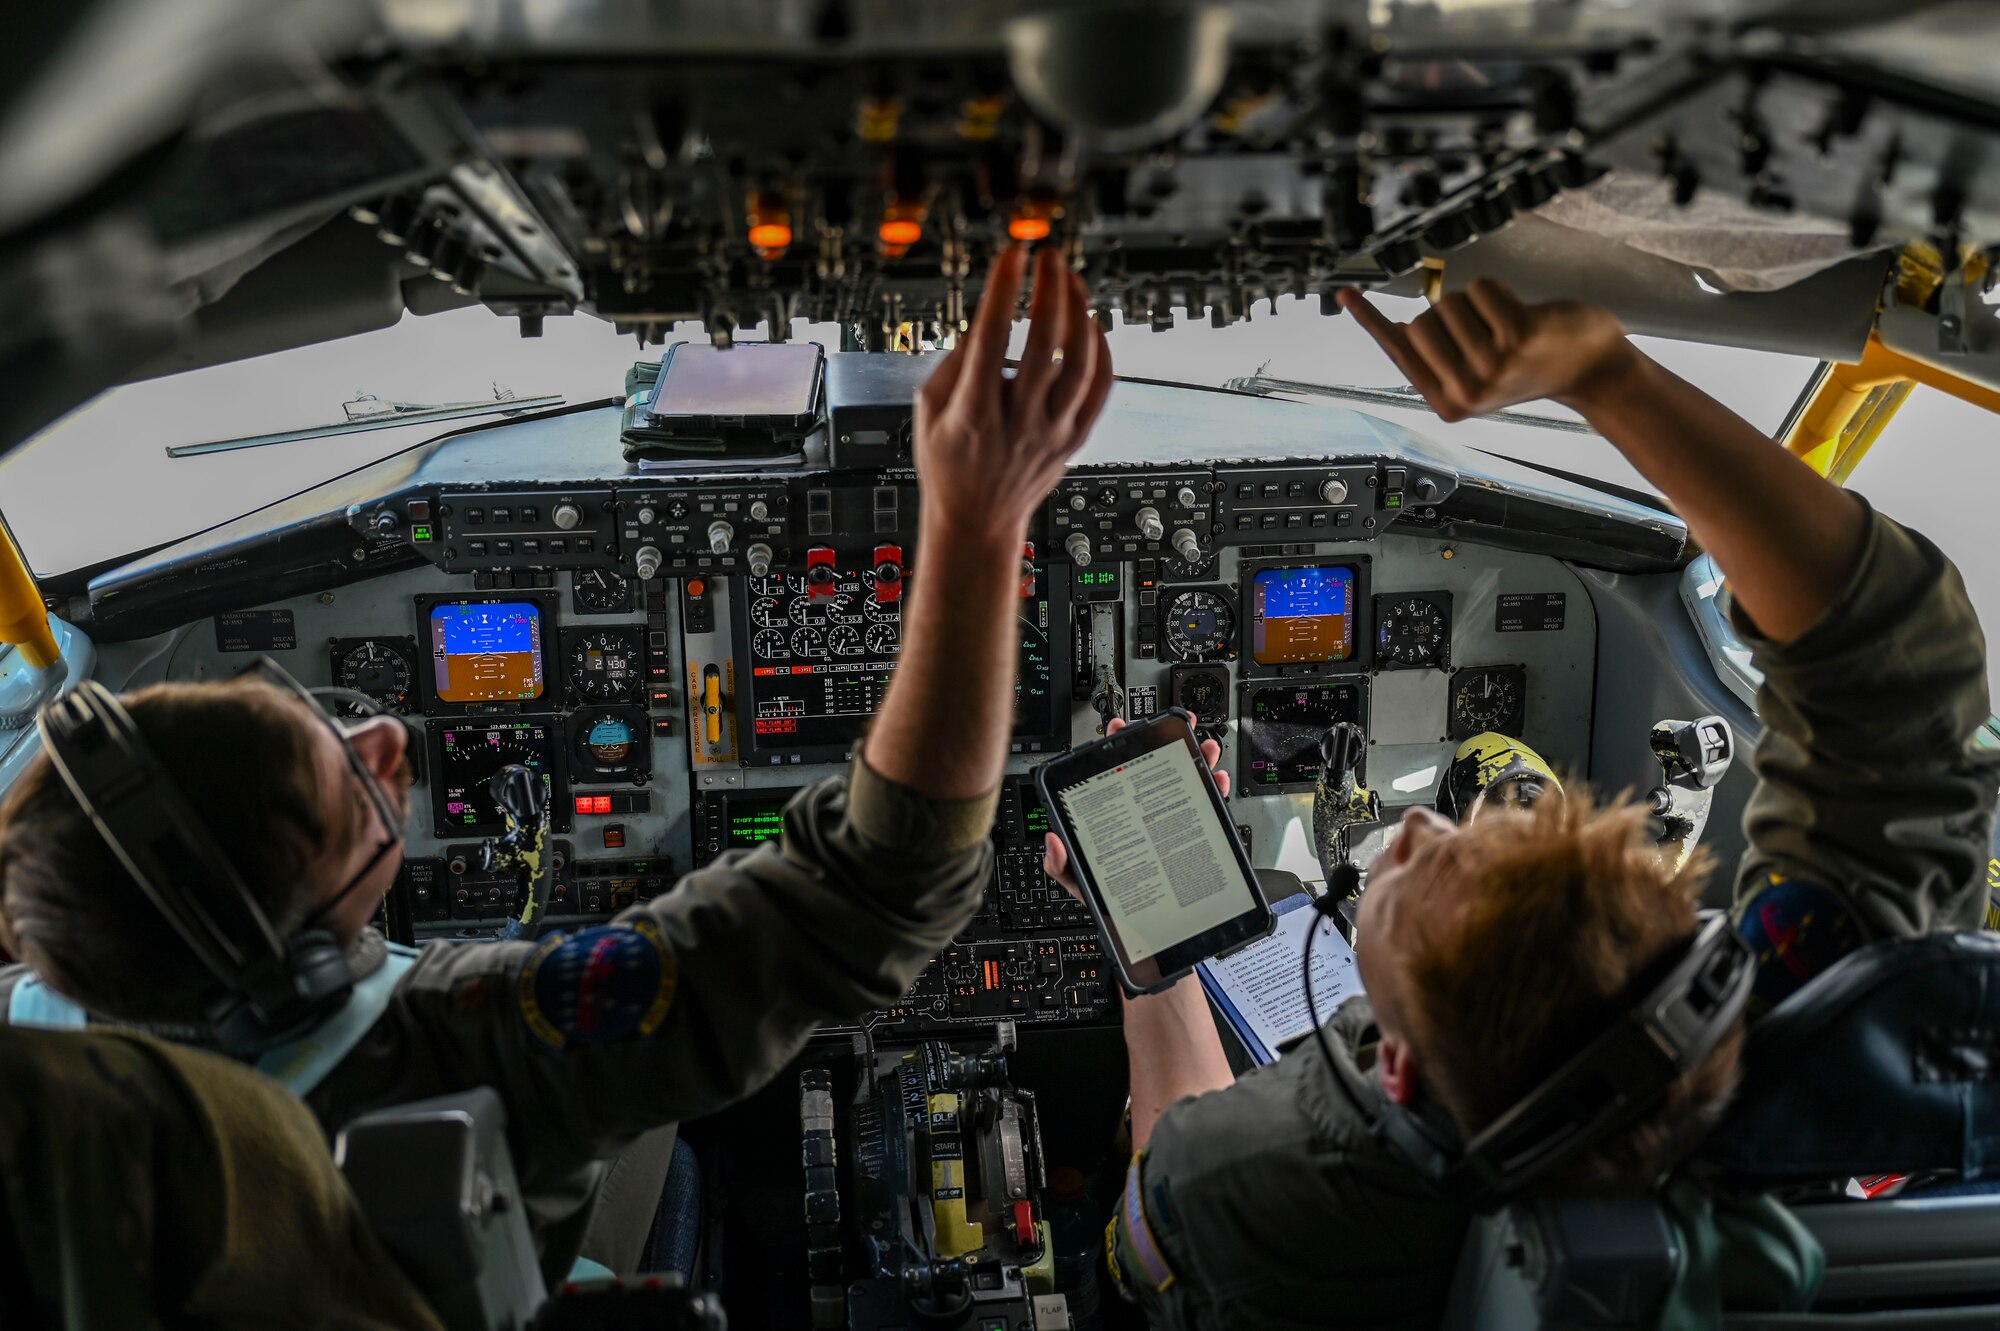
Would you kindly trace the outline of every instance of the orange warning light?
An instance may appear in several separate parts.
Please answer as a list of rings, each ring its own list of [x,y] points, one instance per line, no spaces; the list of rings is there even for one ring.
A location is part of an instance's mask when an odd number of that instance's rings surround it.
[[[885,247],[897,247],[905,251],[922,237],[922,224],[916,220],[902,219],[885,219],[878,228],[878,237]]]
[[[1008,228],[1009,236],[1016,241],[1031,242],[1043,240],[1050,234],[1051,224],[1047,218],[1027,215],[1017,215],[1009,221]]]
[[[748,234],[749,244],[760,251],[771,250],[782,250],[790,245],[794,236],[788,223],[763,223],[750,227]]]

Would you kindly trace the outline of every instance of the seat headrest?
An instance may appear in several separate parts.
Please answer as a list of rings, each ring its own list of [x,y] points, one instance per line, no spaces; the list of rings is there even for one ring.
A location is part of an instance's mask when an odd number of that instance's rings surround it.
[[[1799,990],[1751,1027],[1743,1055],[1743,1082],[1727,1114],[1702,1149],[1701,1158],[1740,1185],[1759,1188],[1834,1180],[1871,1174],[1940,1171],[1974,1177],[2000,1171],[2000,937],[1966,932],[1884,941],[1852,953]]]

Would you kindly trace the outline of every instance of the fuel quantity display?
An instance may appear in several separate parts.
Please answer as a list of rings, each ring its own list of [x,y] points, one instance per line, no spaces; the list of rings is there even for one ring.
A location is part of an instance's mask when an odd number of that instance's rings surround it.
[[[530,701],[541,697],[546,686],[541,609],[530,602],[447,602],[432,606],[427,620],[436,699],[446,703],[463,704]]]

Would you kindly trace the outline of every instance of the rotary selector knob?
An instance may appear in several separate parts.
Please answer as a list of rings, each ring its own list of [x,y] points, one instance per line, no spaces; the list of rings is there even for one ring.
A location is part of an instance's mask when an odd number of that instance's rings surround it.
[[[1172,547],[1178,557],[1186,563],[1193,565],[1202,563],[1202,555],[1196,535],[1190,528],[1183,527],[1175,530],[1171,542]]]
[[[1159,541],[1164,534],[1165,529],[1161,516],[1155,508],[1148,506],[1139,509],[1135,516],[1135,523],[1140,536],[1147,541]]]
[[[656,521],[657,515],[653,507],[647,505],[639,508],[636,515],[637,520],[640,525],[651,525]]]
[[[1329,504],[1340,504],[1345,502],[1349,493],[1348,487],[1344,481],[1336,477],[1324,481],[1318,489],[1323,501]]]
[[[565,531],[574,529],[580,524],[583,515],[579,506],[569,502],[557,503],[551,512],[551,519],[557,528]]]
[[[399,521],[396,514],[385,509],[380,511],[374,516],[370,525],[377,534],[386,535],[393,533],[398,529]]]
[[[1089,536],[1082,532],[1072,532],[1065,541],[1065,549],[1072,563],[1079,567],[1088,566],[1092,561],[1092,548]]]
[[[649,545],[640,547],[635,555],[635,565],[638,576],[642,581],[650,580],[657,575],[662,565],[663,559],[660,551],[655,547]]]
[[[1185,509],[1193,509],[1199,506],[1199,498],[1195,490],[1189,486],[1183,486],[1177,492],[1176,499],[1179,506]]]
[[[772,547],[760,542],[751,544],[744,553],[749,573],[754,577],[762,578],[769,574],[773,556]]]
[[[748,510],[749,517],[754,521],[761,522],[767,521],[769,517],[769,508],[766,502],[762,500],[757,500],[752,502]]]
[[[718,520],[711,523],[708,529],[708,539],[711,551],[714,555],[725,555],[730,552],[735,532],[732,525],[725,521]]]
[[[1427,476],[1417,478],[1414,484],[1414,492],[1417,498],[1422,501],[1429,501],[1437,498],[1440,492],[1440,488],[1436,480]]]
[[[1069,508],[1074,511],[1082,511],[1088,507],[1088,499],[1083,493],[1074,493],[1069,496],[1068,503]]]

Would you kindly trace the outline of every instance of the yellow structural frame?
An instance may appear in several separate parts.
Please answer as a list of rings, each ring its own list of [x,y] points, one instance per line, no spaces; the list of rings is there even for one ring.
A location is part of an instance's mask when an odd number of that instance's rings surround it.
[[[42,670],[55,665],[59,659],[59,652],[41,594],[20,550],[4,522],[0,520],[0,643],[14,644],[29,664]]]
[[[1787,449],[1837,483],[1845,484],[1917,383],[1931,387],[1992,412],[2000,412],[2000,393],[1892,350],[1872,333],[1859,363],[1827,363],[1820,368],[1805,404],[1796,414],[1782,441]]]

